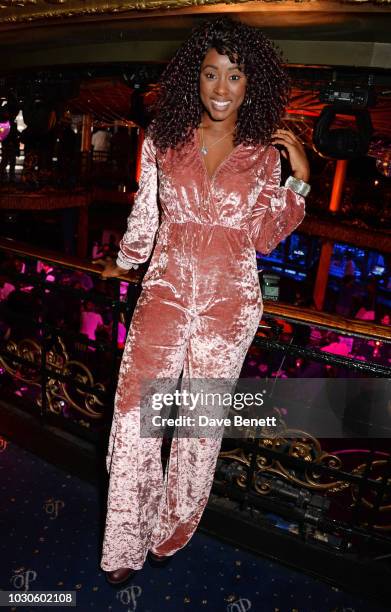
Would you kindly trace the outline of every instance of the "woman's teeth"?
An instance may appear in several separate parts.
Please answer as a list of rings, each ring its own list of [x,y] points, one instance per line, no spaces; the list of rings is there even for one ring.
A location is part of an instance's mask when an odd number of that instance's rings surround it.
[[[211,100],[212,105],[217,109],[219,110],[223,110],[227,109],[230,103],[230,101],[226,101],[222,102],[221,101]]]

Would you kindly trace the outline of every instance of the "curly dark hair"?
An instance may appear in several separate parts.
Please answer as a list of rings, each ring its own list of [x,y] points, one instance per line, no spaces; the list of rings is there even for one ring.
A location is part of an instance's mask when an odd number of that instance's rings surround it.
[[[148,132],[157,147],[162,151],[180,146],[189,141],[192,131],[200,125],[203,109],[199,91],[199,79],[202,62],[208,50],[214,48],[218,53],[229,56],[230,61],[241,66],[247,78],[247,83],[245,100],[239,110],[235,133],[235,146],[241,143],[248,144],[267,143],[273,132],[279,125],[285,108],[288,102],[291,83],[289,76],[284,68],[281,51],[258,29],[225,17],[220,17],[214,20],[206,22],[194,29],[188,39],[178,50],[164,71],[160,80],[158,98],[154,108],[155,117],[149,128]]]

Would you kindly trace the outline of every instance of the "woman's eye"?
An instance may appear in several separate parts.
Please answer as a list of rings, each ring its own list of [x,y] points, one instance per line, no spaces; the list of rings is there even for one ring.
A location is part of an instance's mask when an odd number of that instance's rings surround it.
[[[216,75],[215,74],[211,72],[206,72],[208,73],[204,73],[204,75],[207,80],[211,80],[216,79]],[[237,81],[241,79],[242,77],[242,75],[238,74],[234,74],[229,76],[229,79],[233,81]]]

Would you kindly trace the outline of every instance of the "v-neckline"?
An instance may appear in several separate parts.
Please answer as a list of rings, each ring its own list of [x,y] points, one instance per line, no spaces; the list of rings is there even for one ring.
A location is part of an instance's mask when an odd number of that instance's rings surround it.
[[[201,150],[201,144],[198,132],[198,128],[195,128],[195,142],[198,154],[201,159],[201,162],[205,173],[208,179],[209,183],[212,183],[214,178],[223,165],[232,157],[233,153],[237,151],[241,147],[241,143],[235,146],[231,151],[217,166],[214,171],[212,175],[209,174],[205,161],[205,157]]]

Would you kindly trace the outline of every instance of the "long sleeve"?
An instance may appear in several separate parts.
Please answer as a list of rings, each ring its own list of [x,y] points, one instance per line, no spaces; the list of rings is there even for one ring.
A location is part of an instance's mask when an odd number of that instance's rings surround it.
[[[249,225],[251,238],[256,250],[263,254],[268,254],[302,222],[305,214],[305,198],[291,189],[280,185],[281,177],[281,164],[279,151],[274,147],[270,147],[266,160],[264,171],[267,180],[253,207]]]
[[[155,235],[159,225],[159,221],[156,149],[151,139],[147,136],[143,143],[141,155],[141,173],[138,190],[135,196],[133,207],[127,220],[127,230],[120,242],[117,264],[120,268],[129,269],[135,264],[143,263],[148,260],[153,248]]]

